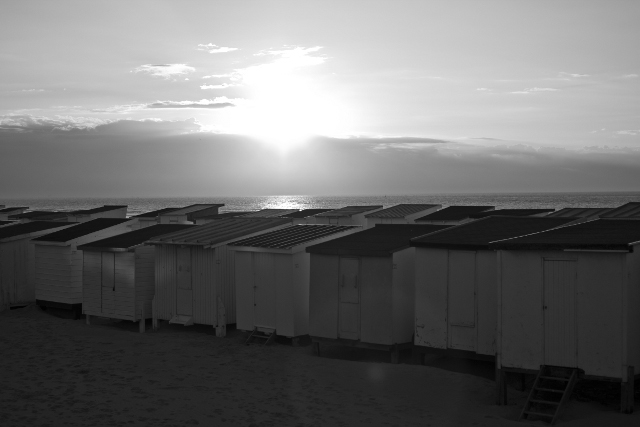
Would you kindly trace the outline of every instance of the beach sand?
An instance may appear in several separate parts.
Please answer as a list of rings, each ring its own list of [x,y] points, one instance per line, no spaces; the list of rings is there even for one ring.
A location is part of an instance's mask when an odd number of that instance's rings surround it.
[[[324,348],[323,357],[313,355],[310,346],[292,347],[282,340],[270,346],[244,345],[244,333],[232,330],[225,339],[216,338],[213,328],[201,326],[186,327],[161,323],[159,330],[140,334],[132,322],[97,319],[87,326],[84,321],[61,317],[33,306],[0,313],[0,426],[19,426],[307,426],[518,426],[527,425],[516,421],[525,399],[525,393],[510,388],[508,406],[495,406],[495,383],[489,378],[490,370],[469,365],[470,372],[454,372],[455,368],[411,365],[407,354],[398,366],[385,362],[388,356],[380,352],[336,347]],[[583,402],[573,399],[558,425],[577,426],[640,426],[640,407],[636,404],[637,414],[625,415],[616,412],[615,404],[604,405],[594,401]],[[531,425],[548,425],[539,421]]]

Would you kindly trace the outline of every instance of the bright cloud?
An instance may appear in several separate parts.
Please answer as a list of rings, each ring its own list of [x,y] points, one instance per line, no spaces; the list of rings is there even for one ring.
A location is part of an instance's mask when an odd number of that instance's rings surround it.
[[[20,91],[22,92],[26,92],[30,93],[39,92],[44,92],[44,89],[24,89]]]
[[[146,108],[151,109],[213,109],[231,107],[235,106],[227,97],[222,97],[213,100],[203,99],[199,101],[158,101],[154,103],[147,104]]]
[[[625,135],[636,136],[640,135],[640,129],[636,129],[634,130],[621,130],[616,132],[616,134],[621,135]]]
[[[195,71],[195,68],[184,64],[146,64],[138,67],[132,71],[137,73],[141,72],[146,73],[153,76],[160,77],[167,79],[179,75],[183,75]]]
[[[217,45],[210,43],[206,44],[198,44],[197,50],[203,51],[207,51],[209,53],[225,53],[238,50],[238,48],[228,47],[217,46]]]
[[[202,85],[201,84],[200,89],[206,90],[215,89],[224,89],[229,87],[238,86],[238,84],[228,83],[221,83],[223,84],[211,85]]]
[[[234,76],[234,74],[232,73],[226,73],[228,74],[223,74],[211,75],[203,76],[202,79],[222,78],[230,78]]]
[[[559,75],[559,77],[566,78],[580,78],[587,77],[590,75],[586,74],[571,73],[565,72],[560,72]]]
[[[558,91],[558,89],[552,88],[544,88],[534,87],[532,88],[527,88],[521,91],[514,91],[509,93],[514,94],[528,94],[536,92],[549,92]]]
[[[621,78],[628,79],[637,78],[640,76],[637,74],[629,74],[621,76]]]
[[[0,132],[16,132],[18,133],[40,131],[41,132],[64,131],[69,131],[79,129],[92,129],[97,126],[106,124],[112,121],[85,117],[59,116],[49,117],[26,115],[6,115],[0,117]]]

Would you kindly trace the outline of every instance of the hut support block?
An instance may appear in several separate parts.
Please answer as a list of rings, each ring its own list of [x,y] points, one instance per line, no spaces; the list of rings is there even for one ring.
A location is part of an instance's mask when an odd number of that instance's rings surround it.
[[[634,381],[635,383],[634,366],[627,366],[627,377],[626,381],[621,381],[621,412],[627,414],[633,413],[634,409]]]

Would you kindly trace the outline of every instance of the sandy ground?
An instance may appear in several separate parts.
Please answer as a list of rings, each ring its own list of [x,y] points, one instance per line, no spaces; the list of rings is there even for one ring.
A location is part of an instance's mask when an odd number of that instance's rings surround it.
[[[428,359],[430,366],[411,365],[407,354],[398,366],[385,362],[387,355],[375,351],[326,347],[322,357],[313,356],[310,346],[292,347],[283,341],[267,347],[243,344],[244,333],[232,330],[225,339],[216,338],[213,329],[201,326],[185,327],[161,323],[161,330],[139,334],[135,324],[101,319],[88,326],[81,320],[72,320],[31,307],[0,313],[0,426],[222,426],[328,426],[525,426],[516,420],[526,395],[514,389],[509,389],[509,406],[495,406],[495,389],[490,365]],[[633,416],[616,413],[616,401],[598,402],[584,398],[572,400],[559,425],[576,426],[640,426],[640,404]],[[547,425],[539,421],[528,424]]]

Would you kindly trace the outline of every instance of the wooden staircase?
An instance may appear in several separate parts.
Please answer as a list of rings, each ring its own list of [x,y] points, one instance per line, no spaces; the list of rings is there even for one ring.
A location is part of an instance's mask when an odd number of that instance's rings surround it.
[[[188,326],[193,325],[193,320],[192,316],[184,315],[174,315],[169,322],[169,324],[181,324],[185,326]]]
[[[552,425],[555,424],[568,402],[578,378],[578,371],[574,368],[557,367],[542,365],[526,402],[520,416],[519,420],[529,419],[532,420],[536,419],[548,422]]]
[[[276,333],[275,329],[271,328],[259,327],[255,327],[245,342],[246,345],[253,344],[269,345],[275,339]]]

